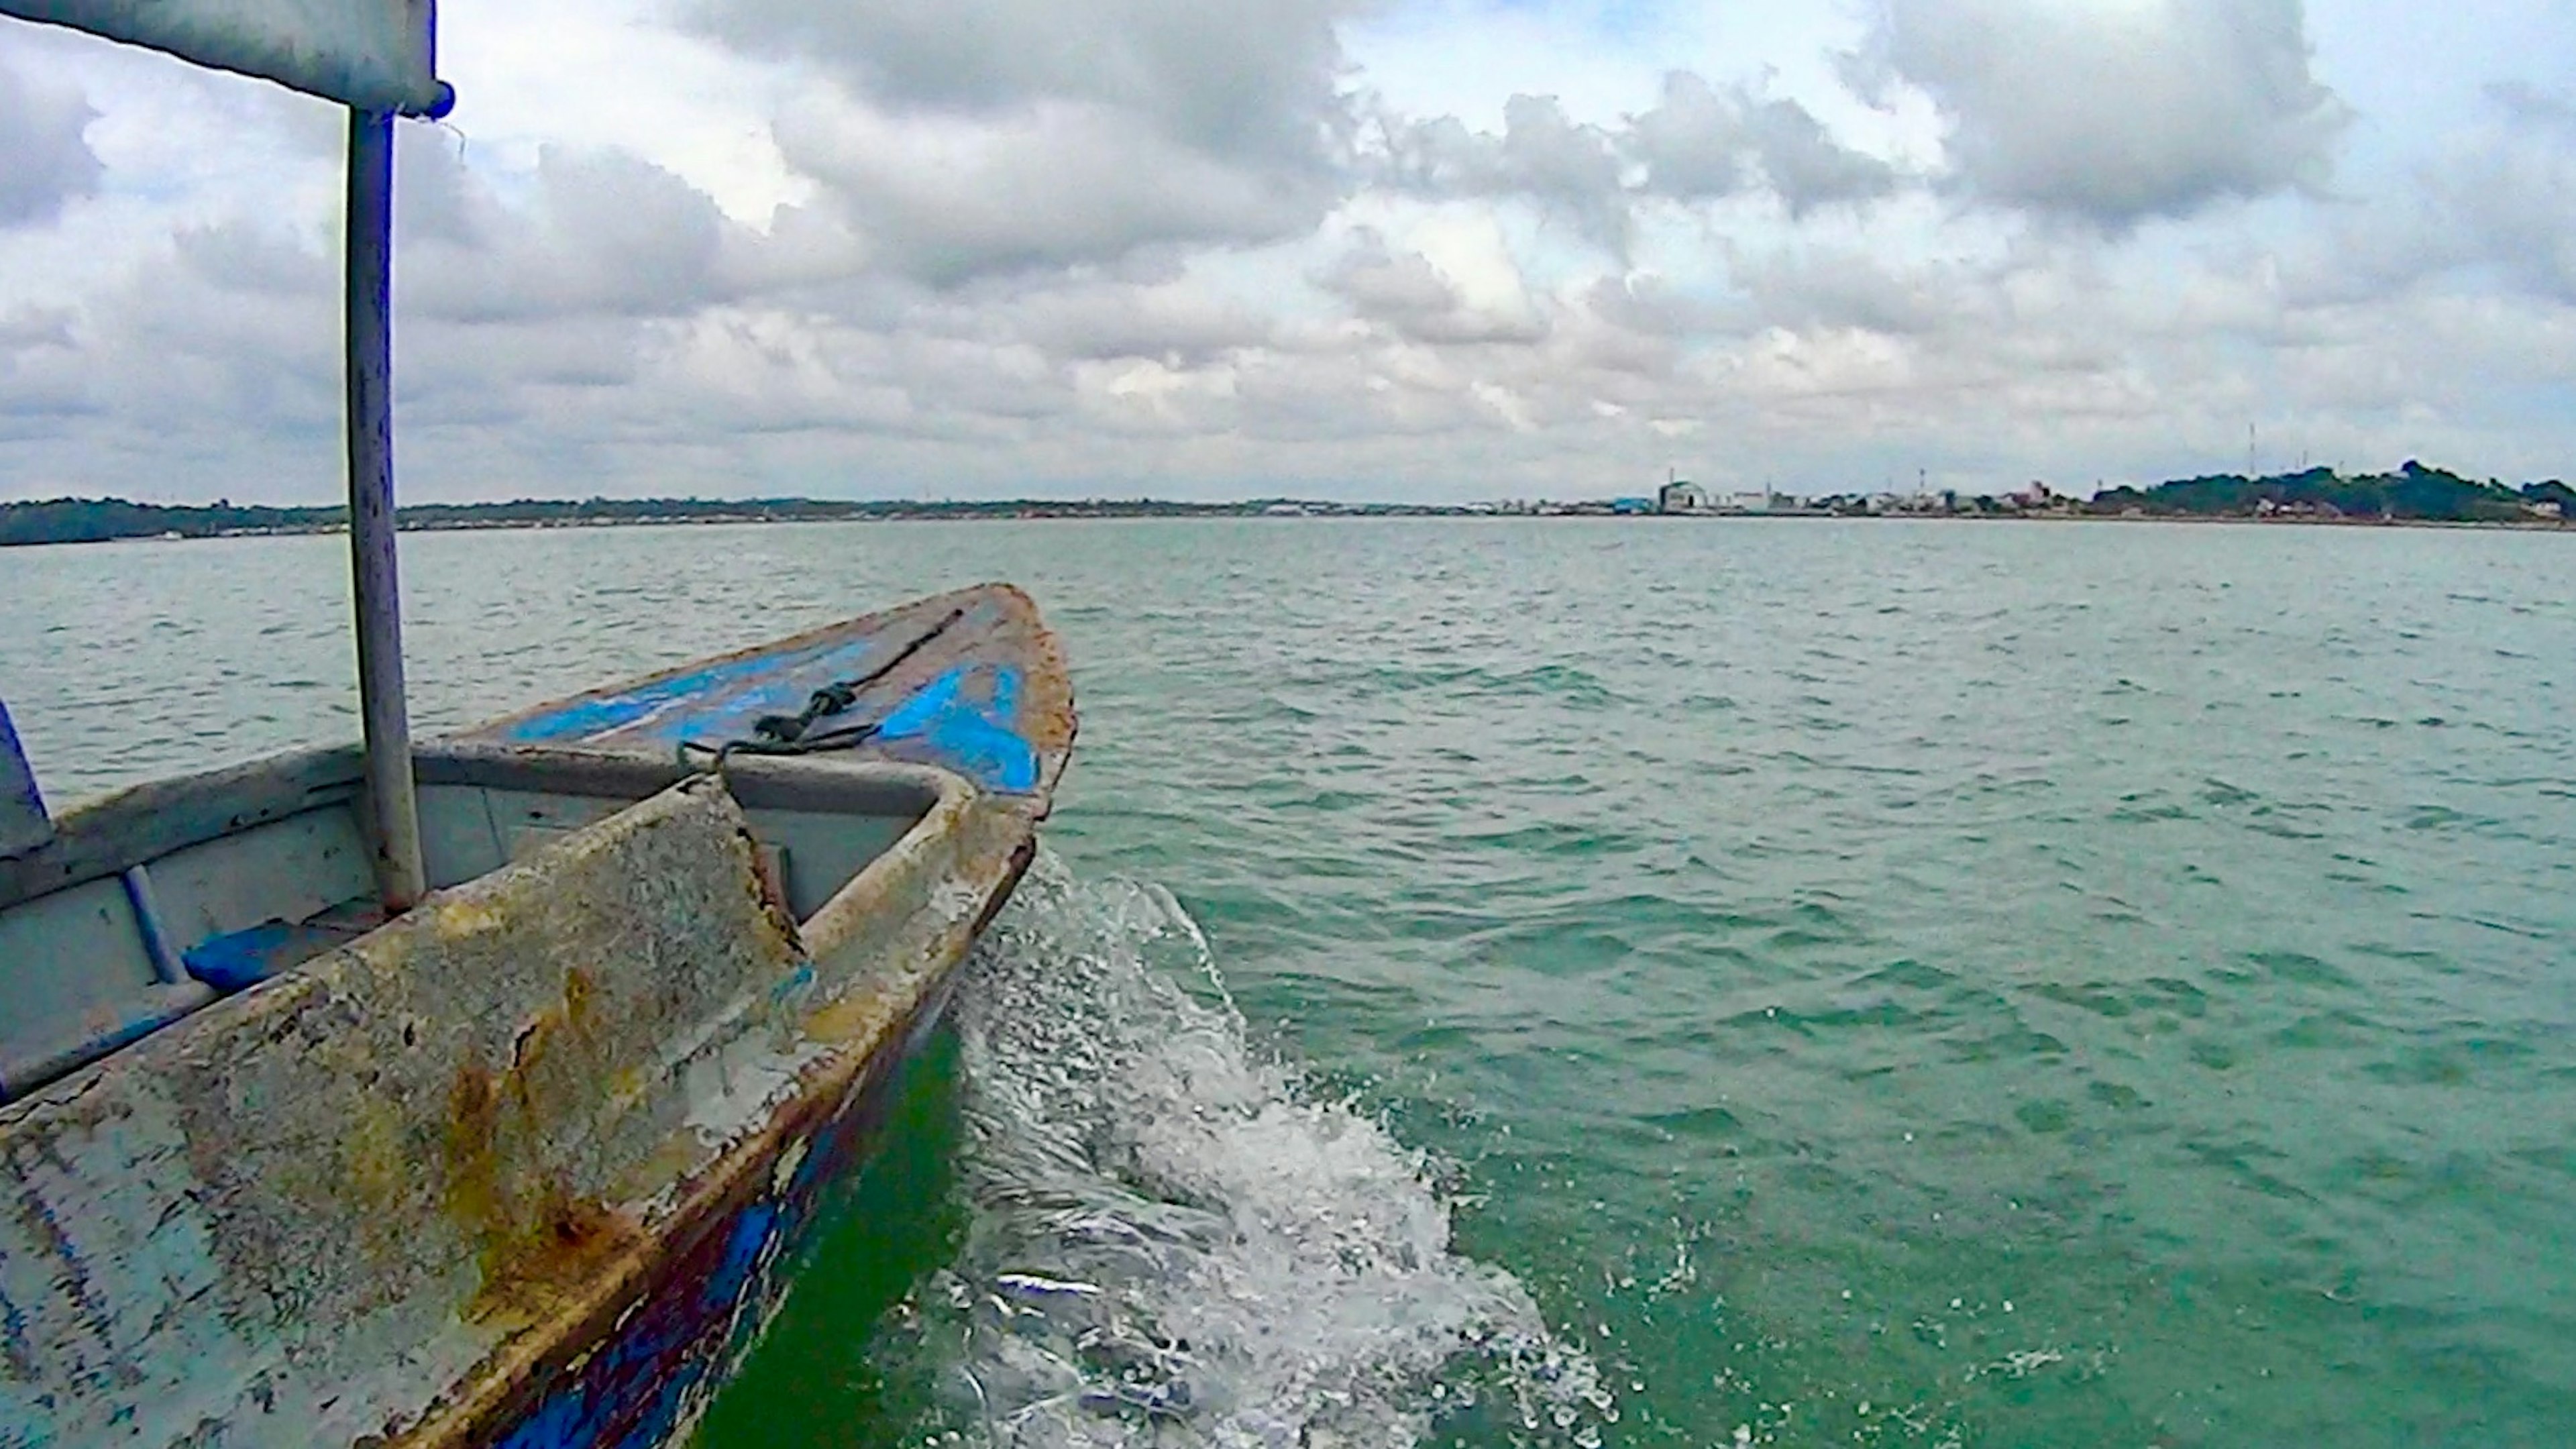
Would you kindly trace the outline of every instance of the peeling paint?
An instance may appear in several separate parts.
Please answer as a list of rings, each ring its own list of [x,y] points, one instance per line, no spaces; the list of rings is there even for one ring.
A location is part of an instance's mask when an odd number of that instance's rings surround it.
[[[951,613],[958,621],[864,689],[837,723],[878,725],[877,736],[855,753],[936,765],[1000,794],[1044,795],[1071,742],[1071,702],[1059,651],[1025,595],[1002,586],[985,586],[937,597],[741,655],[694,665],[649,680],[542,706],[477,731],[466,739],[508,746],[574,747],[664,756],[683,740],[718,742],[747,737],[762,715],[796,712],[813,692],[837,681],[867,677]]]
[[[884,1083],[945,1002],[953,965],[1016,879],[1073,729],[1068,685],[1024,598],[994,591],[980,603],[1024,631],[1031,671],[1009,686],[966,679],[896,747],[949,751],[990,723],[1037,753],[1031,796],[851,757],[816,767],[939,781],[931,811],[800,925],[724,783],[698,779],[662,793],[32,1095],[0,1113],[0,1449],[116,1441],[146,1446],[306,1443],[655,1449],[683,1437],[781,1302],[806,1233],[873,1138]],[[926,658],[899,696],[913,699],[956,665]]]

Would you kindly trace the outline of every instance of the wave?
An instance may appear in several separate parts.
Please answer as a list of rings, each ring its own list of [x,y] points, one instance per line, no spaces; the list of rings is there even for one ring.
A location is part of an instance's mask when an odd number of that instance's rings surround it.
[[[1104,1446],[1401,1446],[1456,1432],[1481,1442],[1597,1444],[1619,1411],[1588,1357],[1552,1337],[1529,1293],[1509,1274],[1451,1251],[1451,1196],[1436,1166],[1347,1099],[1321,1099],[1296,1069],[1255,1049],[1197,926],[1166,890],[1128,880],[1081,881],[1043,854],[985,941],[957,998],[966,1136],[958,1173],[971,1210],[963,1248],[914,1298],[885,1345],[938,1382],[943,1422],[930,1439],[1008,1449]]]

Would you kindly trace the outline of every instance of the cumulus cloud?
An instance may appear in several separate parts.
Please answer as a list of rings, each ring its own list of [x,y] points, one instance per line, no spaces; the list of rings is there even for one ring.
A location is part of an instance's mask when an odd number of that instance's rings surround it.
[[[2315,76],[2302,0],[1881,0],[1875,35],[1851,68],[1863,86],[1882,91],[1894,81],[1928,92],[1949,123],[1948,152],[1959,183],[1972,195],[1996,203],[2123,230],[2149,218],[2185,216],[2226,198],[2250,198],[2325,182],[2350,108]]]
[[[1764,97],[1748,86],[1722,92],[1697,74],[1678,70],[1665,76],[1661,105],[1631,118],[1624,149],[1644,167],[1644,189],[1653,194],[1685,200],[1725,197],[1765,183],[1796,216],[1826,205],[1863,202],[1888,195],[1897,187],[1897,172],[1887,161],[1843,146],[1799,101]]]
[[[2484,107],[2451,132],[2428,140],[2424,156],[2399,173],[2398,182],[2334,209],[2314,232],[2284,248],[2282,283],[2297,305],[2314,308],[2364,308],[2430,286],[2473,285],[2560,304],[2576,304],[2576,94],[2505,81],[2483,87]]]
[[[2426,184],[2436,204],[2430,215],[2438,228],[2429,239],[2466,248],[2468,259],[2491,264],[2523,289],[2576,304],[2576,95],[2554,93],[2524,84],[2497,84],[2487,90],[2503,124],[2479,130],[2463,151],[2427,173]]]
[[[1775,196],[1794,218],[1828,205],[1866,203],[1892,194],[1900,178],[1889,162],[1842,145],[1806,107],[1794,100],[1769,98],[1750,85],[1721,90],[1694,72],[1678,71],[1665,75],[1661,104],[1614,127],[1575,121],[1555,96],[1514,95],[1506,102],[1501,132],[1475,132],[1454,117],[1420,120],[1380,117],[1384,174],[1392,184],[1429,196],[1527,199],[1619,258],[1630,255],[1639,201],[1657,199],[1693,204],[1758,193]]]
[[[1728,310],[1679,290],[1668,279],[1648,272],[1596,279],[1581,291],[1587,311],[1614,328],[1644,336],[1672,339],[1685,338],[1727,330]]]
[[[1313,230],[1338,194],[1332,185],[1302,171],[1280,174],[1236,165],[1175,143],[1128,113],[1086,104],[1048,101],[1004,117],[973,121],[938,118],[896,119],[856,105],[820,105],[791,112],[778,125],[780,148],[792,166],[823,183],[871,265],[937,285],[952,286],[990,275],[1116,264],[1143,250],[1193,245],[1258,243]]]
[[[1090,361],[1149,359],[1174,368],[1209,366],[1248,349],[1274,345],[1282,334],[1279,320],[1239,301],[1216,294],[1186,277],[1140,284],[1109,277],[1092,277],[1000,296],[980,296],[944,301],[935,312],[915,312],[915,320],[951,335],[1010,340],[1046,357]]]
[[[844,77],[859,93],[897,109],[980,115],[1013,113],[1039,101],[1088,102],[1138,117],[1175,144],[1217,156],[1311,162],[1344,120],[1335,81],[1340,52],[1334,21],[1355,7],[1340,0],[1243,0],[1217,7],[1192,0],[859,0],[820,6],[801,0],[702,0],[694,19],[703,30],[747,51],[814,62]]]
[[[448,137],[429,129],[405,128],[398,143],[397,208],[400,300],[408,313],[456,321],[536,320],[587,313],[627,316],[682,315],[731,295],[726,244],[745,249],[750,243],[705,194],[672,173],[625,151],[541,148],[524,205],[506,205],[467,171]]]
[[[1408,341],[1439,344],[1528,343],[1542,339],[1547,329],[1514,275],[1504,286],[1484,288],[1485,296],[1473,297],[1422,252],[1391,247],[1383,233],[1364,227],[1352,238],[1352,246],[1314,279],[1323,290],[1345,301],[1359,319],[1381,325]]]
[[[95,192],[101,173],[101,164],[87,142],[86,129],[96,114],[77,86],[25,71],[0,56],[0,229],[53,221],[68,201]]]
[[[1506,101],[1504,129],[1498,134],[1472,131],[1454,116],[1417,121],[1381,117],[1386,173],[1395,184],[1426,195],[1452,197],[1525,197],[1573,224],[1582,236],[1624,254],[1632,225],[1621,160],[1613,137],[1604,128],[1572,121],[1557,98],[1519,94]]]
[[[1902,266],[1854,248],[1826,246],[1778,250],[1746,257],[1739,262],[1735,278],[1751,302],[1750,311],[1761,324],[1796,329],[1855,329],[1891,336],[1927,337],[1993,322],[1994,277],[1970,274],[1965,268],[1937,263]]]
[[[839,104],[805,104],[782,117],[777,134],[790,165],[826,184],[878,264],[944,286],[995,273],[1108,262],[1153,243],[1253,243],[1312,229],[1343,192],[1350,109],[1339,88],[1341,0],[1254,0],[1212,7],[1195,0],[951,0],[865,0],[819,7],[799,0],[702,0],[691,17],[699,30],[747,54],[807,63],[839,82]]]

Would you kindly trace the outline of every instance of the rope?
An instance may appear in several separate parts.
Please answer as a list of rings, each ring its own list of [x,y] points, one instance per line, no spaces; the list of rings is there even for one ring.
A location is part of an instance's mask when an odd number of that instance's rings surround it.
[[[754,722],[752,738],[733,740],[719,746],[683,739],[677,748],[682,765],[688,764],[693,753],[712,756],[709,772],[721,772],[726,761],[735,754],[768,757],[804,755],[853,748],[876,736],[882,722],[874,721],[815,732],[817,723],[848,711],[863,693],[922,651],[963,618],[965,610],[956,608],[884,662],[862,675],[831,683],[813,692],[803,710],[794,715],[767,715]]]

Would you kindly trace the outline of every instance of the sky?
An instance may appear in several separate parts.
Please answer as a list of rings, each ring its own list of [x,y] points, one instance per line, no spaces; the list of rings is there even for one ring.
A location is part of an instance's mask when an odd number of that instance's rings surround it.
[[[2555,0],[1865,0],[1815,4],[1525,0],[443,0],[439,68],[460,99],[444,124],[405,123],[397,142],[397,472],[416,502],[559,496],[1573,498],[1644,492],[1667,476],[1798,493],[2143,483],[2216,471],[2425,462],[2511,482],[2576,475],[2576,8]],[[111,494],[158,501],[327,502],[341,491],[338,250],[343,114],[326,101],[0,17],[0,498]]]

